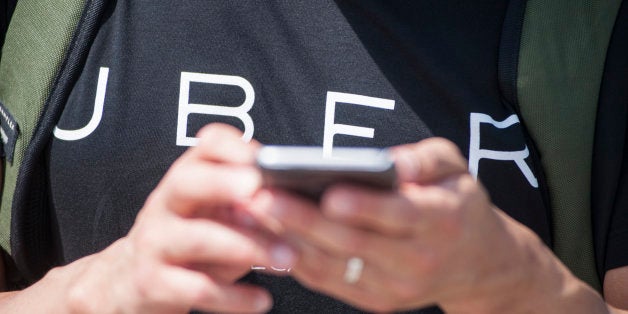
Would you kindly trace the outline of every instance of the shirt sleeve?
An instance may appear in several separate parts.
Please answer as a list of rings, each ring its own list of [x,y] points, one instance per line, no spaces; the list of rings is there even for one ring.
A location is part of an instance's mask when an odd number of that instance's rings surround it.
[[[626,114],[628,106],[628,78],[625,74],[628,69],[628,43],[625,39],[628,34],[628,4],[625,0],[621,5],[615,23],[613,38],[608,51],[605,72],[605,77],[600,96],[600,106],[604,106],[603,102],[615,104],[604,108],[610,109],[605,115],[617,115],[617,120],[624,125],[620,128],[606,128],[614,132],[601,132],[600,135],[609,138],[621,138],[623,131],[624,143],[623,147],[619,146],[607,147],[605,156],[608,160],[601,159],[602,163],[613,164],[615,168],[609,170],[620,176],[614,193],[605,194],[607,203],[612,210],[609,216],[604,216],[597,215],[597,224],[600,240],[598,254],[600,254],[598,261],[602,263],[602,272],[628,265],[628,118]],[[612,182],[605,180],[609,177],[603,177],[597,183],[603,189],[607,182],[612,187]],[[617,166],[612,160],[613,156],[623,159]],[[603,123],[611,121],[602,119],[597,123]],[[604,227],[608,218],[608,230]],[[602,139],[600,143],[609,143]]]
[[[614,212],[610,222],[608,234],[605,268],[606,271],[623,266],[628,266],[628,181],[627,175],[628,169],[623,169],[623,179],[618,189]],[[624,154],[628,153],[625,150]],[[625,163],[624,168],[627,166]]]

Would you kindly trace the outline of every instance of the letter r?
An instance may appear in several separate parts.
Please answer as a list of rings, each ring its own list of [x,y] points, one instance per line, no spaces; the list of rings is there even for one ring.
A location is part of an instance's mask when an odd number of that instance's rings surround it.
[[[501,161],[513,161],[521,171],[532,187],[538,188],[538,181],[525,160],[529,155],[529,151],[527,145],[522,150],[516,151],[500,151],[484,149],[480,149],[480,140],[481,138],[480,127],[482,123],[489,124],[499,129],[504,129],[520,122],[518,116],[514,114],[502,121],[496,121],[488,115],[480,113],[470,113],[470,129],[469,166],[469,170],[473,177],[477,180],[479,169],[479,161],[482,159],[489,159]]]

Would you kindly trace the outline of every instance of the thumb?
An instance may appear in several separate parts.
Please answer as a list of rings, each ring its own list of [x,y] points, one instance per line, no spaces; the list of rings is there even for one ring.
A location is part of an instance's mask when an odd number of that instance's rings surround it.
[[[400,182],[424,183],[428,183],[442,180],[450,176],[468,172],[467,161],[462,155],[458,147],[452,142],[443,138],[430,138],[416,143],[403,145],[394,147],[391,150],[396,163],[396,168]]]

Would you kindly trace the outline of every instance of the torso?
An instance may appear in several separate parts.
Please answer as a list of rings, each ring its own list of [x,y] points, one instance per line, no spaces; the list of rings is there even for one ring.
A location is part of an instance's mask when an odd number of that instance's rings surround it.
[[[545,241],[549,241],[549,225],[533,158],[522,153],[528,145],[523,129],[511,107],[502,101],[497,74],[499,43],[507,1],[472,2],[458,1],[193,1],[119,1],[112,3],[57,127],[72,132],[58,132],[49,149],[50,182],[53,206],[65,263],[98,251],[128,232],[144,200],[174,160],[193,142],[194,133],[203,125],[213,122],[230,123],[264,144],[316,145],[331,148],[341,146],[367,146],[384,147],[417,141],[432,136],[443,136],[455,142],[466,157],[472,157],[470,169],[476,169],[498,207],[535,230]],[[322,303],[323,297],[303,290],[289,288],[296,284],[280,279],[252,275],[248,279],[268,286],[276,294],[277,310],[289,307],[306,311],[309,305]],[[102,118],[86,128],[93,114],[97,89],[104,93]],[[518,160],[500,160],[510,152],[518,152]],[[340,124],[351,126],[343,133]],[[330,309],[345,308],[341,305],[330,305]]]

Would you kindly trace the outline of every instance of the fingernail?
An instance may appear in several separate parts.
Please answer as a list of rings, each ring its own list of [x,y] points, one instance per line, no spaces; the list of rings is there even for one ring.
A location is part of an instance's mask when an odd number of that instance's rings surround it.
[[[402,151],[398,153],[396,157],[398,177],[402,181],[412,182],[417,180],[420,176],[420,164],[418,160],[409,152]]]
[[[240,176],[239,180],[232,182],[227,182],[234,185],[234,192],[236,197],[239,198],[247,199],[251,197],[258,190],[261,185],[261,178],[260,174],[256,171],[249,169],[237,169],[233,171],[238,173],[239,177]]]
[[[248,228],[253,228],[257,226],[257,223],[255,219],[252,215],[248,213],[243,210],[235,210],[234,214],[237,224],[243,227]]]
[[[273,260],[274,267],[283,268],[291,268],[296,260],[296,256],[293,250],[288,246],[284,244],[276,244],[271,250],[271,256]]]
[[[354,212],[354,203],[352,197],[348,191],[338,191],[330,195],[328,206],[331,213],[338,215],[345,216],[349,215]]]
[[[254,302],[254,306],[256,311],[263,312],[269,311],[272,305],[272,301],[270,297],[269,299],[269,296],[265,294],[260,294],[255,298]]]

